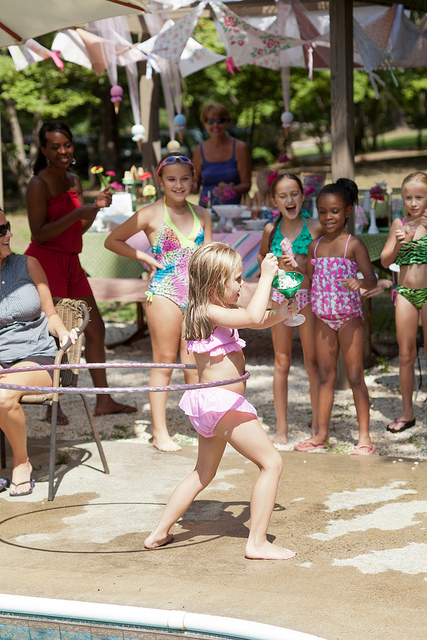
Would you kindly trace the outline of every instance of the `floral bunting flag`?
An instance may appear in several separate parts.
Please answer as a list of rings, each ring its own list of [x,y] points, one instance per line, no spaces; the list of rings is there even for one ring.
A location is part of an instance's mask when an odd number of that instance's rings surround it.
[[[279,51],[303,44],[304,40],[272,34],[256,28],[240,18],[225,5],[221,2],[210,2],[211,7],[218,21],[221,25],[226,42],[226,46],[229,54],[237,65],[246,64],[252,64],[255,60],[259,65],[259,59],[266,58],[266,66],[271,63],[268,57],[279,53]]]
[[[183,18],[178,21],[171,27],[158,35],[154,46],[151,53],[162,57],[172,62],[178,62],[189,38],[192,34],[199,19],[206,5],[206,2],[200,2],[196,7]]]

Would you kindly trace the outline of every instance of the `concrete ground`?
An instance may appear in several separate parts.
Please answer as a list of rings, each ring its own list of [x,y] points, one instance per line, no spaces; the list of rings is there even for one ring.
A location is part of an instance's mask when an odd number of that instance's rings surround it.
[[[143,538],[154,526],[172,489],[193,467],[197,452],[196,447],[185,447],[177,454],[162,454],[149,445],[127,441],[110,441],[103,443],[111,472],[105,476],[94,444],[69,442],[69,461],[58,468],[60,482],[54,502],[47,502],[47,440],[32,440],[29,447],[37,482],[33,495],[21,498],[10,498],[7,492],[0,493],[0,593],[178,610],[252,620],[301,631],[332,640],[424,640],[427,636],[427,481],[427,462],[383,457],[359,457],[340,454],[281,452],[285,466],[270,527],[271,539],[298,552],[290,561],[249,561],[243,556],[249,521],[249,497],[258,469],[231,449],[227,449],[216,478],[174,528],[175,542],[154,552],[143,549]],[[10,459],[3,475],[10,476]]]

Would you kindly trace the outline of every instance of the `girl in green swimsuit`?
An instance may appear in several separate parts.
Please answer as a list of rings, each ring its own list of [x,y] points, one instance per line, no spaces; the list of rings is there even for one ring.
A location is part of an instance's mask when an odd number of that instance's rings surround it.
[[[261,263],[267,253],[271,252],[279,258],[279,269],[299,270],[305,277],[297,296],[298,312],[304,315],[306,320],[299,328],[304,357],[304,363],[309,378],[312,414],[312,435],[317,435],[318,386],[319,382],[315,348],[314,329],[315,317],[311,309],[311,283],[306,273],[307,251],[309,243],[320,235],[321,229],[319,221],[311,219],[308,213],[302,209],[304,199],[302,182],[295,174],[286,173],[276,177],[271,186],[271,195],[273,203],[279,210],[280,214],[275,223],[269,223],[265,226],[257,261]],[[276,416],[276,434],[272,442],[279,444],[286,444],[288,440],[287,406],[288,402],[288,379],[291,362],[293,334],[293,327],[287,326],[282,322],[272,327],[272,335],[275,358],[274,368],[273,391]],[[298,267],[294,267],[289,258],[284,254],[280,244],[285,236],[291,243]],[[277,309],[282,301],[274,294],[281,295],[273,290],[272,309]]]
[[[395,315],[396,321],[396,330],[399,347],[399,375],[403,406],[401,414],[386,427],[390,433],[399,433],[415,425],[415,420],[412,399],[415,378],[414,367],[417,351],[416,340],[420,314],[423,328],[425,353],[427,358],[427,172],[418,171],[407,175],[402,184],[402,199],[408,215],[403,220],[395,219],[390,229],[388,238],[381,255],[381,264],[387,268],[393,263],[400,265],[399,281],[397,292]]]

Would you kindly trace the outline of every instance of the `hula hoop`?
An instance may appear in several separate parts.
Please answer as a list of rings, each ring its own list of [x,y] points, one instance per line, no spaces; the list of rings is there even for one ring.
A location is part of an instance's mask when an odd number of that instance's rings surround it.
[[[0,389],[16,390],[34,393],[82,394],[87,393],[97,394],[124,393],[131,393],[177,391],[223,386],[247,380],[250,376],[250,373],[246,371],[243,375],[236,378],[226,380],[204,383],[186,384],[152,387],[148,386],[136,387],[50,387],[15,385],[7,383],[2,383],[0,378]],[[12,368],[0,370],[0,376],[16,373],[59,369],[61,370],[122,368],[141,369],[157,368],[172,369],[196,369],[196,365],[171,363],[87,363],[69,364],[36,365],[30,367]]]

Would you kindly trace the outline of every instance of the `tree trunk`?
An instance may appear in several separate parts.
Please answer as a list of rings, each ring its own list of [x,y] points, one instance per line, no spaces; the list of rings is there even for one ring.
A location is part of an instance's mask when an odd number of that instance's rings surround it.
[[[5,149],[7,164],[17,182],[19,191],[20,198],[24,203],[27,184],[31,176],[31,171],[28,165],[25,151],[23,134],[15,107],[15,101],[9,98],[6,102],[6,110],[12,135],[12,138],[15,149],[14,154]]]
[[[110,99],[109,89],[101,92],[101,103],[99,108],[100,124],[100,131],[98,141],[99,147],[100,161],[105,170],[121,173],[121,167],[119,154],[120,148],[120,142],[117,130],[117,117]]]

